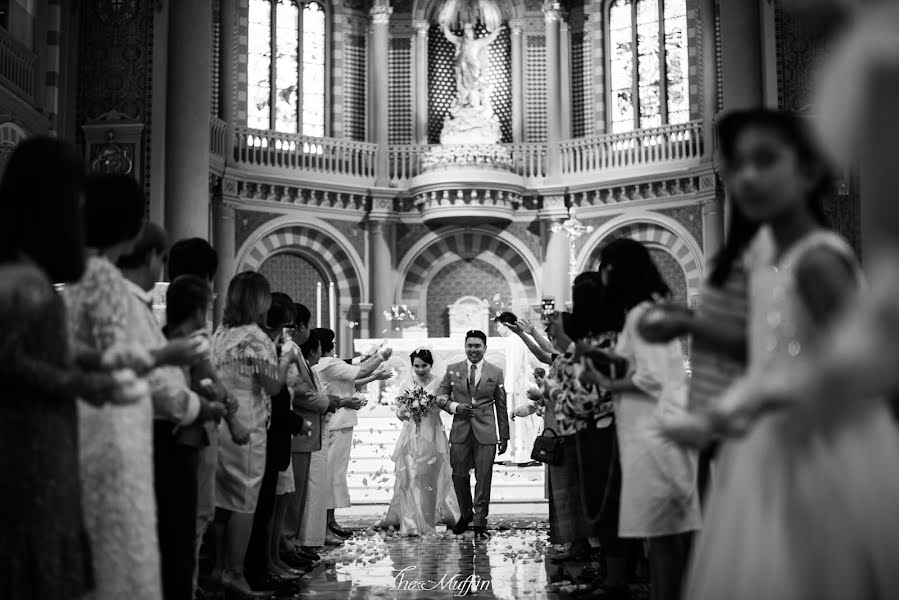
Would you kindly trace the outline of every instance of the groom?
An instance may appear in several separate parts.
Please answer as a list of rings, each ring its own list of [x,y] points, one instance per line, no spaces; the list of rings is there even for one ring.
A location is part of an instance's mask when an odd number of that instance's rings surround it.
[[[489,507],[493,462],[498,448],[500,455],[506,451],[509,438],[509,428],[503,370],[484,361],[487,337],[482,331],[474,330],[466,333],[465,345],[467,360],[449,366],[437,393],[437,403],[443,409],[455,415],[450,435],[451,450],[450,457],[454,487],[462,512],[460,520],[452,530],[457,535],[464,533],[471,523],[478,538],[485,536]],[[474,503],[471,496],[470,471],[473,467],[475,471],[476,485]]]

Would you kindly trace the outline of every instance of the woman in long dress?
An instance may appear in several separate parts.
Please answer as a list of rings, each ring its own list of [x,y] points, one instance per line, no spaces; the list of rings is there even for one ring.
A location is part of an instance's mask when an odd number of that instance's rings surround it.
[[[418,423],[398,406],[397,415],[404,423],[392,458],[395,463],[395,484],[393,497],[385,517],[376,523],[376,527],[396,526],[402,535],[414,536],[433,534],[439,522],[452,526],[456,524],[461,516],[461,510],[452,484],[448,442],[440,416],[440,410],[436,405]],[[435,397],[441,378],[431,373],[434,360],[430,350],[420,348],[410,355],[413,372],[411,379],[405,387],[406,392],[419,386]]]
[[[82,498],[95,569],[96,587],[88,597],[97,599],[128,598],[155,600],[162,597],[154,483],[153,446],[153,405],[149,392],[136,403],[126,406],[97,405],[79,401],[79,427]],[[143,227],[144,197],[131,192],[133,181],[124,176],[93,176],[86,185],[85,204],[85,241],[90,251],[86,272],[78,284],[66,287],[64,294],[68,312],[70,339],[77,347],[102,354],[117,346],[128,345],[132,340],[133,315],[141,308],[115,263],[119,257],[130,252]]]

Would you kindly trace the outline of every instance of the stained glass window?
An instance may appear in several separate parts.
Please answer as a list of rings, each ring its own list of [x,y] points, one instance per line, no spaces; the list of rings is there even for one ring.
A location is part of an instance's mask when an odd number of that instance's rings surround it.
[[[324,5],[313,0],[250,0],[248,40],[248,127],[320,137],[325,135],[326,56],[326,15]]]
[[[609,4],[610,82],[610,124],[612,133],[631,131],[636,128],[647,128],[690,121],[689,98],[686,0],[614,0]]]

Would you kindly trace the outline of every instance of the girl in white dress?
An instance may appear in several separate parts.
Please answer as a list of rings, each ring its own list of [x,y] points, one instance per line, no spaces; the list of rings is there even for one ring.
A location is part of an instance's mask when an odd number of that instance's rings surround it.
[[[777,411],[761,403],[772,396],[760,393],[778,373],[793,377],[807,355],[815,355],[829,343],[826,335],[837,316],[852,305],[858,285],[858,267],[851,250],[840,237],[822,227],[823,216],[817,199],[828,189],[821,164],[797,116],[767,111],[753,111],[726,116],[719,125],[730,191],[746,214],[769,225],[775,245],[774,257],[754,268],[750,282],[750,364],[747,378],[732,389],[711,417],[694,418],[699,424],[691,434],[686,417],[668,426],[674,437],[688,438],[705,428],[706,433],[747,433],[731,447],[730,467],[712,493],[707,521],[698,542],[685,593],[690,600],[777,598],[796,600],[879,599],[894,598],[899,585],[895,559],[899,554],[899,521],[895,513],[899,500],[899,435],[884,402],[829,402],[827,389]]]
[[[401,534],[412,536],[434,534],[438,522],[454,526],[462,515],[451,479],[452,475],[449,458],[449,445],[440,416],[440,409],[435,405],[431,411],[417,423],[401,409],[397,407],[397,417],[405,421],[392,457],[396,465],[394,494],[386,516],[376,523],[375,527],[397,526]],[[431,373],[434,360],[430,350],[420,348],[410,355],[413,372],[411,379],[403,389],[409,390],[418,386],[435,396],[442,378]]]

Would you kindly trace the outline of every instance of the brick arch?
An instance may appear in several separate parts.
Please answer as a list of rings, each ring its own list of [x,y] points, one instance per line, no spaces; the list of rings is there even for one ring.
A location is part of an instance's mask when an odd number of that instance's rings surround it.
[[[415,301],[425,297],[427,286],[431,277],[454,260],[476,258],[498,267],[508,280],[513,293],[520,297],[512,300],[527,299],[531,304],[538,300],[538,289],[535,271],[529,258],[524,252],[493,232],[485,230],[455,230],[441,235],[437,235],[416,250],[411,260],[403,261],[408,264],[405,269],[401,269],[400,287],[398,291],[397,301]]]
[[[324,273],[333,274],[341,305],[346,305],[363,302],[363,288],[358,271],[355,267],[351,256],[338,239],[327,232],[308,225],[290,225],[273,230],[262,236],[243,253],[243,257],[238,263],[236,272],[247,270],[257,270],[266,259],[276,254],[291,252],[298,254],[310,260],[320,268]]]
[[[652,220],[644,219],[615,219],[597,230],[587,241],[581,254],[577,271],[594,270],[598,267],[601,251],[604,246],[615,239],[626,238],[643,243],[650,247],[661,249],[673,256],[683,271],[686,281],[688,301],[697,295],[703,278],[703,256],[696,243],[686,231],[680,231],[680,226],[664,217],[652,217]]]

